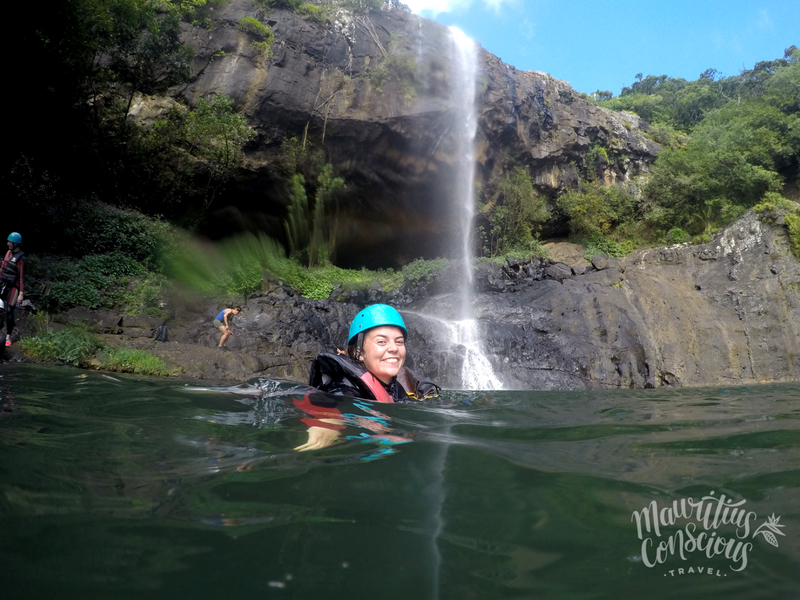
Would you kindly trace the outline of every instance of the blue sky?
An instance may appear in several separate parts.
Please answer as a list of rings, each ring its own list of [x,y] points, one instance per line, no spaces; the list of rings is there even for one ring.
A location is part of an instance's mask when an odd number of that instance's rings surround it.
[[[695,79],[708,68],[716,68],[723,76],[732,76],[760,61],[783,57],[784,49],[793,44],[800,47],[800,0],[693,0],[611,0],[603,1],[573,0],[404,0],[415,13],[447,25],[454,25],[505,62],[519,69],[544,71],[557,78],[569,82],[576,91],[590,93],[599,89],[618,95],[622,87],[631,84],[638,73]]]

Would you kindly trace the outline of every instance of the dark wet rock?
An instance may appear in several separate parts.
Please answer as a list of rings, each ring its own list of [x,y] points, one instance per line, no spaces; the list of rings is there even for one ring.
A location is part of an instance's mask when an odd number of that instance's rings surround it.
[[[573,273],[571,267],[563,263],[554,263],[546,268],[545,273],[549,278],[559,281],[562,281],[572,277]]]
[[[475,291],[480,292],[494,291],[499,292],[505,291],[506,285],[502,267],[496,263],[490,262],[485,262],[476,265],[474,272]]]
[[[92,310],[81,307],[76,307],[54,317],[54,323],[60,325],[71,323],[75,323],[87,326],[92,331],[98,333],[121,333],[122,329],[122,316],[118,313],[108,309],[104,309]]]
[[[216,11],[218,20],[212,29],[186,27],[184,38],[196,51],[191,82],[170,92],[178,99],[192,101],[214,94],[227,94],[259,135],[246,149],[246,160],[226,194],[216,199],[206,227],[215,236],[256,228],[281,239],[291,186],[281,143],[293,137],[324,146],[325,156],[348,185],[337,206],[339,223],[346,223],[347,243],[336,249],[339,265],[383,267],[403,265],[417,258],[447,256],[459,246],[450,223],[460,220],[457,178],[457,146],[451,121],[455,102],[461,102],[464,93],[453,94],[455,53],[447,28],[404,11],[372,11],[368,17],[341,13],[328,25],[318,24],[288,10],[274,9],[265,13],[250,0],[231,0]],[[505,174],[515,165],[527,167],[539,192],[548,197],[577,186],[580,177],[592,174],[607,184],[625,182],[648,169],[660,147],[642,134],[649,126],[634,115],[610,112],[579,96],[568,84],[538,71],[520,71],[478,47],[476,163],[476,184],[490,197]],[[269,58],[256,50],[238,24],[243,17],[255,17],[270,25],[276,38]],[[136,97],[131,116],[149,124],[171,105],[163,98]],[[593,144],[613,149],[608,160],[589,165],[586,156]],[[554,221],[545,233],[563,231],[566,223]]]
[[[597,270],[603,270],[609,267],[609,257],[604,254],[600,254],[593,257],[591,261],[592,266]]]

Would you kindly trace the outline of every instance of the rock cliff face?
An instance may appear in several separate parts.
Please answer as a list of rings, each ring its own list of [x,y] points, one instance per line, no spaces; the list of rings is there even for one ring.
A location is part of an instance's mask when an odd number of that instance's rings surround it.
[[[751,213],[702,246],[678,246],[638,252],[621,261],[596,262],[599,268],[551,266],[542,273],[536,269],[506,268],[504,275],[485,271],[479,278],[485,291],[477,295],[476,310],[488,353],[508,388],[565,389],[608,387],[713,386],[799,380],[800,369],[800,265],[789,251],[786,230],[781,225],[766,225]]]
[[[454,244],[452,228],[457,173],[457,138],[464,126],[451,118],[466,92],[455,92],[454,43],[448,29],[404,11],[379,11],[363,16],[342,13],[334,23],[323,26],[281,9],[262,14],[250,0],[231,0],[220,12],[213,30],[187,29],[186,39],[197,51],[192,82],[174,93],[190,101],[211,94],[227,94],[258,132],[258,140],[247,149],[247,159],[234,188],[211,217],[215,233],[256,225],[279,237],[288,199],[288,175],[279,144],[292,136],[324,150],[325,158],[347,182],[347,191],[338,206],[340,263],[355,266],[397,266],[419,257],[447,256]],[[576,184],[581,172],[594,171],[610,183],[624,181],[648,167],[659,147],[642,136],[644,125],[633,115],[620,116],[583,100],[570,86],[543,73],[518,71],[478,48],[474,95],[478,114],[476,187],[491,200],[498,180],[511,164],[527,166],[540,192],[549,196]],[[244,16],[254,16],[272,27],[275,37],[271,56],[252,47],[253,37],[237,26]],[[608,157],[588,166],[585,158],[593,143],[606,148]]]
[[[506,389],[574,389],[717,386],[800,380],[800,264],[788,250],[788,235],[780,220],[767,225],[750,213],[702,246],[678,246],[641,251],[619,261],[596,258],[592,265],[539,262],[480,265],[476,271],[475,312],[485,354]],[[220,334],[210,324],[220,305],[205,299],[175,298],[169,343],[153,342],[152,335],[159,322],[148,319],[77,311],[66,319],[82,321],[106,335],[107,342],[143,348],[164,358],[172,366],[181,366],[188,377],[233,382],[259,376],[306,382],[310,363],[317,353],[344,346],[350,321],[359,309],[372,302],[387,302],[399,308],[410,331],[408,365],[450,389],[460,388],[466,348],[453,340],[450,319],[458,299],[452,296],[454,269],[418,285],[386,293],[379,290],[336,290],[328,300],[314,301],[296,297],[279,282],[266,283],[262,293],[248,301],[237,318],[228,352],[216,349]]]

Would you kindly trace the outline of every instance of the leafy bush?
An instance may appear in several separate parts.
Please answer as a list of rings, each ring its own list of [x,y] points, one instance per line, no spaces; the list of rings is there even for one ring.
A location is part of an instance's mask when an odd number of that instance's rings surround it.
[[[511,172],[506,173],[498,188],[498,198],[493,204],[483,206],[482,211],[489,221],[489,232],[483,231],[483,252],[491,256],[507,255],[514,251],[527,252],[532,243],[536,242],[536,235],[542,224],[549,218],[550,214],[546,207],[545,200],[534,191],[531,177],[523,167],[514,167]]]
[[[329,19],[329,8],[325,6],[321,6],[310,3],[302,3],[297,9],[297,13],[309,18],[315,22],[323,25],[327,23]]]
[[[166,277],[162,274],[149,273],[141,277],[133,280],[126,290],[115,295],[115,302],[122,306],[125,314],[132,315],[146,314],[164,319],[167,315],[163,307],[168,282]]]
[[[597,163],[600,162],[608,163],[608,154],[606,148],[599,144],[593,144],[587,153],[585,161],[586,163],[587,178],[593,180],[597,178]]]
[[[325,6],[320,6],[312,3],[304,2],[301,0],[256,0],[257,4],[266,10],[274,8],[282,8],[307,17],[316,22],[323,24],[328,21],[331,8],[337,4],[335,2]]]
[[[170,375],[170,372],[163,360],[144,351],[140,350],[125,348],[119,348],[117,349],[106,349],[100,356],[100,360],[102,367],[113,371],[149,375],[159,375],[163,376]]]
[[[607,236],[613,228],[635,219],[635,198],[629,191],[618,186],[606,187],[598,182],[581,182],[579,190],[566,192],[556,199],[556,205],[569,219],[570,232],[574,235],[593,236]]]
[[[590,260],[595,256],[599,254],[606,254],[611,257],[620,257],[624,256],[633,249],[631,244],[626,244],[625,248],[619,243],[596,233],[592,235],[584,238],[578,238],[577,241],[585,246],[584,257],[586,260]]]
[[[75,326],[70,326],[62,329],[55,333],[50,330],[37,336],[20,340],[19,347],[26,356],[36,360],[47,361],[58,361],[75,366],[84,366],[101,346],[99,340],[86,329]]]
[[[676,244],[688,242],[691,238],[690,234],[683,229],[679,227],[674,227],[667,232],[667,238],[670,243]]]
[[[436,273],[445,269],[450,262],[446,259],[442,258],[425,260],[420,258],[415,260],[402,268],[400,276],[403,282],[423,280],[427,282],[431,281]]]
[[[171,0],[173,4],[177,6],[183,19],[195,25],[210,28],[211,24],[211,15],[214,8],[226,4],[228,0]]]
[[[713,224],[719,226],[726,224],[731,215],[729,206],[738,206],[745,209],[753,206],[769,191],[778,192],[783,179],[775,169],[785,158],[786,147],[780,132],[790,127],[790,119],[778,110],[767,105],[752,103],[732,104],[711,114],[696,128],[688,145],[677,150],[665,149],[659,154],[645,189],[645,195],[670,212],[672,225],[698,231],[698,224],[707,229],[707,219],[702,224],[696,221],[695,216],[711,208]]]
[[[780,194],[775,192],[767,192],[761,202],[760,202],[753,207],[754,212],[773,216],[777,209],[787,210],[791,212],[797,212],[798,204],[789,200]]]
[[[50,291],[43,299],[44,308],[51,312],[59,312],[75,306],[82,306],[93,309],[115,306],[125,300],[120,294],[120,288],[129,283],[131,277],[144,276],[147,272],[142,264],[120,252],[113,252],[108,254],[88,255],[77,261],[67,261],[56,264],[49,274],[53,281]]]
[[[672,125],[665,123],[657,122],[652,124],[644,133],[645,136],[666,148],[675,150],[686,145],[689,139],[688,135],[676,129]]]
[[[162,254],[169,244],[173,230],[172,226],[157,218],[149,217],[139,212],[117,208],[103,203],[74,200],[66,200],[51,206],[48,212],[38,216],[44,228],[37,234],[48,237],[52,251],[76,257],[111,254],[124,255],[150,269],[159,269]]]
[[[124,348],[116,349],[104,349],[99,339],[82,326],[70,325],[54,333],[51,328],[34,336],[20,340],[18,347],[29,358],[46,362],[60,362],[79,367],[87,366],[90,359],[99,353],[101,366],[110,370],[140,374],[161,375],[171,375],[163,360],[144,351]]]

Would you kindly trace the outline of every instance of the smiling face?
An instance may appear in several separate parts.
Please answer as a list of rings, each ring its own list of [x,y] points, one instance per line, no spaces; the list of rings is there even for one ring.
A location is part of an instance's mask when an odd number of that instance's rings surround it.
[[[405,340],[402,330],[393,326],[382,326],[368,330],[364,337],[361,359],[368,371],[387,385],[403,366],[406,354]]]

